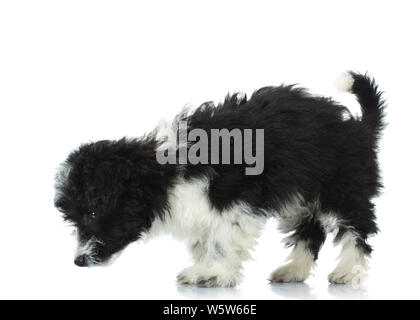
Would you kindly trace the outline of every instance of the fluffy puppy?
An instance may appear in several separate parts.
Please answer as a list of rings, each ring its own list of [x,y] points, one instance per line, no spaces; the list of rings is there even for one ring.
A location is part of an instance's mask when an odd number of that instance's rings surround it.
[[[352,116],[346,108],[328,98],[312,96],[303,89],[292,86],[266,87],[258,90],[249,98],[229,95],[222,104],[205,103],[194,111],[181,113],[170,126],[162,126],[143,138],[106,141],[84,144],[70,154],[57,173],[55,205],[63,214],[63,218],[77,227],[78,249],[74,263],[79,266],[92,266],[108,263],[130,243],[160,230],[166,231],[187,242],[195,263],[181,272],[178,277],[178,283],[210,287],[217,286],[235,286],[241,279],[241,263],[247,258],[266,219],[274,216],[280,223],[280,232],[292,233],[286,240],[287,245],[294,247],[287,263],[275,270],[269,278],[274,282],[304,281],[308,277],[328,232],[335,232],[335,241],[342,244],[341,259],[328,278],[331,283],[351,283],[356,274],[354,267],[367,268],[366,257],[373,251],[366,239],[378,231],[372,200],[381,188],[377,159],[377,142],[384,125],[384,102],[374,80],[365,75],[350,72],[344,75],[342,83],[343,89],[352,93],[357,97],[362,109],[362,117]],[[179,156],[181,152],[178,124],[182,121],[188,124],[188,133],[197,128],[211,136],[213,129],[239,130],[243,135],[247,129],[264,129],[264,169],[260,174],[246,175],[246,163],[219,161],[192,164],[179,161],[173,164],[161,165],[157,159],[157,153],[173,150]],[[209,153],[223,151],[220,146],[213,150],[208,146]],[[183,147],[188,151],[193,146],[190,141]],[[218,152],[214,160],[222,160]],[[257,148],[253,146],[250,150],[255,153]]]

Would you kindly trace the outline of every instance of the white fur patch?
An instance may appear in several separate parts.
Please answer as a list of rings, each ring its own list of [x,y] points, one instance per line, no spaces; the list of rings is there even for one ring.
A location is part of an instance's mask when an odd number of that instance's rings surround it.
[[[168,192],[170,209],[163,221],[159,219],[153,223],[152,234],[163,231],[171,234],[175,237],[187,242],[191,250],[195,262],[193,266],[182,271],[178,277],[179,283],[192,284],[203,286],[234,286],[242,278],[240,273],[242,261],[250,258],[249,252],[256,243],[256,239],[259,235],[266,218],[254,216],[249,212],[249,208],[242,203],[238,203],[228,210],[221,212],[212,207],[208,197],[208,179],[195,179],[191,181],[179,180],[177,184]]]
[[[76,258],[82,255],[86,255],[88,262],[87,267],[96,266],[107,266],[112,264],[121,254],[122,250],[113,254],[105,261],[99,261],[95,259],[93,253],[95,249],[96,245],[103,243],[94,237],[91,237],[87,242],[81,242],[79,237],[77,233],[77,229],[75,229],[74,234],[77,238],[78,244],[75,255]]]
[[[341,242],[343,245],[339,258],[339,262],[337,266],[332,273],[329,274],[328,279],[331,283],[344,284],[348,284],[359,285],[362,279],[358,278],[358,274],[357,270],[361,269],[366,272],[368,268],[368,263],[362,250],[361,250],[356,246],[357,236],[350,232],[343,236],[343,238]]]
[[[347,92],[351,91],[352,88],[354,83],[354,79],[351,74],[347,73],[341,73],[337,78],[335,82],[336,87],[339,92]]]
[[[344,110],[341,115],[341,119],[344,121],[346,121],[352,119],[353,119],[353,115],[351,114],[349,110]]]
[[[89,239],[89,240],[82,244],[83,243],[78,242],[78,246],[77,247],[75,256],[77,257],[81,255],[86,255],[89,257],[91,256],[96,244],[99,242],[94,238],[93,237]]]
[[[310,274],[311,269],[314,265],[314,258],[312,254],[304,241],[299,241],[295,246],[291,254],[287,259],[289,262],[273,271],[270,277],[270,281],[275,282],[300,282],[306,280]]]
[[[55,201],[60,197],[62,196],[61,190],[66,186],[69,175],[71,170],[71,166],[67,162],[63,162],[57,169],[56,172],[54,188],[55,188]]]
[[[318,216],[318,220],[323,228],[325,233],[327,234],[331,232],[335,232],[338,228],[339,224],[339,221],[336,214],[332,213],[325,213]]]

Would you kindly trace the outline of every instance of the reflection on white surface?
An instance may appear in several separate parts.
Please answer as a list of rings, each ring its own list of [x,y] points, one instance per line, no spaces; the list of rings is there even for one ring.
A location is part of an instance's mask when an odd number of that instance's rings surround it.
[[[317,296],[311,291],[312,289],[308,284],[304,283],[273,283],[275,284],[270,284],[271,290],[282,298],[291,299],[299,299],[310,300],[317,299]]]
[[[269,299],[291,299],[304,300],[327,299],[342,299],[346,300],[363,299],[369,299],[366,288],[363,287],[356,289],[348,285],[330,284],[327,288],[328,295],[320,294],[320,291],[315,288],[317,287],[306,283],[276,283],[274,284],[267,284],[266,288],[274,294]],[[234,299],[249,298],[249,293],[246,288],[204,288],[186,285],[179,285],[177,288],[177,293],[186,299]],[[265,293],[264,298],[268,296]],[[251,297],[255,299],[260,297]]]
[[[229,297],[233,298],[237,298],[239,291],[235,288],[209,288],[199,287],[187,285],[177,285],[177,292],[181,295],[188,299],[213,299],[211,298],[220,299],[229,298]]]
[[[368,299],[366,288],[362,287],[356,289],[349,285],[334,284],[330,284],[328,287],[328,293],[330,294],[337,299]]]

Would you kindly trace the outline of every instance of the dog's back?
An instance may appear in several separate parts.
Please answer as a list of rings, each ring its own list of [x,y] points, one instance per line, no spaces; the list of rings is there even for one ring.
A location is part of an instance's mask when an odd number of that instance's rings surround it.
[[[210,199],[216,207],[222,210],[236,201],[245,201],[258,209],[275,210],[297,193],[310,202],[323,198],[328,211],[328,195],[334,197],[335,190],[341,192],[345,185],[356,185],[369,198],[376,195],[380,186],[376,160],[376,144],[378,135],[383,126],[383,104],[375,84],[365,76],[353,74],[354,83],[351,88],[361,102],[363,113],[362,119],[352,116],[347,108],[327,98],[312,96],[302,89],[292,86],[266,87],[255,92],[249,100],[238,95],[228,96],[223,104],[216,106],[208,103],[203,105],[192,114],[182,118],[188,121],[188,130],[199,128],[205,130],[210,138],[212,129],[226,129],[231,130],[264,129],[264,171],[259,175],[244,175],[246,163],[236,164],[210,164],[186,165],[186,177],[197,177],[210,174]],[[233,139],[231,139],[231,160],[234,156]],[[255,154],[255,144],[252,150]]]

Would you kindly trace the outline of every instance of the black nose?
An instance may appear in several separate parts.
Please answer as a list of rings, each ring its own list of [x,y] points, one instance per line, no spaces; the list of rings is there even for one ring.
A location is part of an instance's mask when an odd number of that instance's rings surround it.
[[[87,255],[83,254],[85,255],[81,255],[75,258],[74,262],[77,266],[82,267],[84,267],[88,265],[88,259]]]

